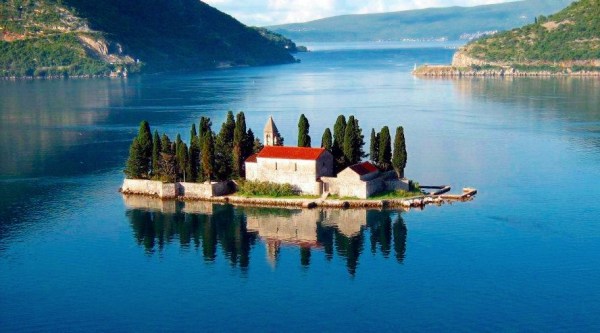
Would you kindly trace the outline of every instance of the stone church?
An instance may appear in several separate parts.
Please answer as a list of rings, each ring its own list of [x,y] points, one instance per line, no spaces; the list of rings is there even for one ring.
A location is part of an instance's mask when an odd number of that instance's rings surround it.
[[[252,181],[265,181],[283,184],[291,184],[300,194],[320,195],[326,192],[344,197],[367,198],[372,195],[380,192],[400,189],[408,191],[408,181],[398,179],[393,172],[382,172],[375,166],[368,162],[359,163],[342,170],[335,178],[334,173],[334,157],[330,152],[323,148],[294,147],[281,145],[283,141],[273,120],[270,116],[264,128],[264,139],[265,147],[258,153],[251,156],[245,161],[246,179]]]
[[[328,151],[322,148],[293,147],[289,146],[281,146],[281,137],[271,116],[265,125],[264,134],[264,139],[265,147],[257,154],[251,156],[245,161],[246,175],[246,179],[254,181],[266,181],[283,184],[286,183],[293,185],[300,193],[305,194],[320,195],[322,192],[322,183],[319,181],[321,177],[328,176],[333,176],[333,155]]]

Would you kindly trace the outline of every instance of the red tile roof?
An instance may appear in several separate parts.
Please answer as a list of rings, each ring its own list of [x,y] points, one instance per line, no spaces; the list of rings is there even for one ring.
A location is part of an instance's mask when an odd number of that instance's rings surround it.
[[[258,154],[254,154],[250,156],[244,161],[247,162],[251,163],[255,163],[257,162],[257,158]]]
[[[257,156],[259,158],[269,158],[286,159],[309,160],[317,160],[326,150],[323,148],[294,147],[287,146],[265,146]]]
[[[361,176],[371,173],[379,171],[379,169],[375,166],[369,162],[363,162],[350,166],[349,168]]]

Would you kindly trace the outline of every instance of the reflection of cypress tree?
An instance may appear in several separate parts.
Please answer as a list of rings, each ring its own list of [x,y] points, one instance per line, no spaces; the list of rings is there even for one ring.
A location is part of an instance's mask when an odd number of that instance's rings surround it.
[[[212,218],[213,217],[209,217],[203,225],[202,236],[202,244],[203,256],[205,261],[213,261],[216,259],[217,241],[217,234],[215,224]]]
[[[361,233],[355,236],[347,237],[342,234],[336,230],[335,235],[335,242],[337,251],[339,255],[346,258],[347,264],[347,268],[350,274],[354,276],[358,265],[359,256],[362,251],[363,247],[363,234]]]
[[[130,224],[133,230],[134,236],[138,245],[144,245],[146,252],[152,252],[154,247],[154,242],[156,233],[152,221],[152,214],[149,212],[143,210],[139,210],[127,210],[126,215],[130,222]]]
[[[326,257],[327,260],[331,260],[333,256],[334,242],[334,238],[335,228],[331,227],[324,227],[322,223],[318,221],[316,230],[317,236],[317,242],[323,246]]]
[[[191,235],[192,233],[191,224],[189,220],[189,215],[187,214],[182,214],[181,219],[178,219],[177,224],[176,222],[177,233],[179,236],[179,240],[181,247],[183,247],[188,248],[191,241]]]
[[[367,225],[370,230],[370,235],[371,249],[372,253],[376,253],[377,244],[379,244],[382,253],[386,259],[391,251],[392,234],[391,219],[388,211],[367,211]]]
[[[217,205],[213,213],[213,218],[216,228],[219,240],[226,257],[230,260],[231,264],[235,266],[239,264],[243,268],[247,268],[249,264],[249,254],[251,246],[256,242],[256,235],[247,232],[244,215],[235,213],[233,206],[227,205]]]
[[[397,260],[400,263],[404,262],[406,249],[407,232],[407,228],[400,214],[398,216],[393,226],[393,236],[394,248]]]
[[[200,245],[200,241],[202,233],[202,225],[203,223],[202,218],[206,216],[203,216],[195,214],[191,214],[189,217],[189,220],[191,232],[191,237],[193,240],[195,249],[198,249]]]
[[[300,249],[300,257],[301,265],[305,267],[307,267],[310,265],[311,251],[311,250],[309,246],[302,246]]]

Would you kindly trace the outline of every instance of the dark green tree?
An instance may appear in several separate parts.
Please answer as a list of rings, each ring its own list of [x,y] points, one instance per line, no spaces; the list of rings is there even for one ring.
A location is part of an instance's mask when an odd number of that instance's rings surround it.
[[[202,150],[202,159],[201,157],[202,165],[202,170],[204,174],[204,179],[209,181],[213,178],[215,163],[215,149],[214,136],[212,132],[205,132],[204,135]]]
[[[132,179],[139,179],[144,177],[144,160],[142,154],[142,149],[136,136],[130,146],[129,151],[129,155],[124,172],[127,178]]]
[[[260,152],[264,147],[264,146],[261,142],[259,138],[255,138],[253,144],[253,153],[256,154]]]
[[[379,161],[378,165],[382,170],[387,171],[392,169],[391,161],[391,157],[392,153],[391,148],[391,139],[389,129],[387,126],[384,126],[380,132],[379,149]]]
[[[235,121],[234,116],[232,111],[228,111],[227,115],[226,120],[222,125],[219,135],[223,140],[229,147],[232,151],[233,148],[233,144],[235,127]]]
[[[188,181],[189,179],[189,163],[188,148],[185,143],[181,141],[177,144],[176,153],[176,157],[178,169],[178,176],[179,180]]]
[[[407,153],[403,127],[401,126],[396,129],[396,132],[394,142],[394,148],[392,162],[393,167],[397,174],[399,178],[404,178],[404,170],[406,166],[407,162]]]
[[[335,167],[336,173],[340,171],[345,167],[346,163],[344,159],[344,154],[343,150],[345,131],[347,123],[344,115],[339,115],[334,126],[333,136],[333,140],[332,153],[334,157]]]
[[[139,178],[148,179],[150,175],[152,163],[152,152],[153,146],[151,129],[148,122],[144,120],[140,124],[137,137],[134,140],[130,148],[130,154],[127,163],[125,173],[128,178]]]
[[[190,143],[188,157],[189,155],[189,170],[188,181],[197,181],[198,177],[198,172],[200,165],[200,141],[196,131],[196,127],[195,124],[192,124],[190,135]]]
[[[298,125],[298,147],[311,147],[311,139],[309,135],[309,128],[310,126],[308,120],[305,116],[304,114],[301,114]]]
[[[236,115],[236,117],[233,140],[233,153],[232,157],[233,163],[232,162],[233,176],[235,178],[244,177],[244,161],[247,156],[247,137],[245,117],[244,113],[242,111]]]
[[[357,136],[356,122],[355,121],[354,116],[350,116],[347,123],[345,130],[343,149],[344,159],[345,164],[344,167],[358,163],[360,160],[360,156],[357,151],[357,147],[359,144],[359,139]]]
[[[326,128],[323,134],[321,143],[321,147],[329,151],[331,151],[333,145],[332,138],[332,134],[329,128]]]
[[[174,154],[174,153],[171,149],[172,143],[168,136],[167,135],[163,133],[161,137],[161,152],[168,154]]]
[[[370,159],[373,163],[378,164],[379,148],[379,133],[376,133],[374,129],[373,128],[371,132],[370,143]]]
[[[158,132],[159,131],[155,130],[153,137],[152,161],[152,176],[155,177],[159,177],[161,172],[160,171],[160,154],[162,150],[160,137]]]
[[[358,162],[364,158],[368,156],[369,155],[365,153],[364,148],[365,143],[364,139],[364,135],[362,133],[362,129],[359,125],[359,122],[357,118],[354,118],[355,128],[355,135],[357,139],[357,144],[355,147],[355,152],[359,157]]]
[[[205,136],[206,133],[212,132],[212,123],[210,119],[210,118],[202,116],[200,120],[199,127],[198,131],[200,132],[198,134],[200,146],[200,147],[204,146],[202,141]]]
[[[254,143],[257,138],[255,138],[255,136],[252,130],[250,129],[248,129],[246,137],[246,150],[247,154],[246,158],[255,153],[254,148]]]
[[[214,141],[214,156],[213,175],[215,179],[220,180],[226,180],[231,178],[232,174],[232,151],[228,144],[222,136],[218,135]]]

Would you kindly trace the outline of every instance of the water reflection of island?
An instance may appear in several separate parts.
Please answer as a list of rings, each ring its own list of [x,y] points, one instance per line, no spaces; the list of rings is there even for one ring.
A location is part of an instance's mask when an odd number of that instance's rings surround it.
[[[188,202],[184,203],[134,196],[125,196],[125,202],[129,209],[126,213],[130,221],[137,243],[144,246],[149,254],[160,251],[168,244],[177,240],[182,247],[193,247],[201,250],[205,261],[214,261],[220,248],[226,258],[233,265],[245,270],[249,267],[250,252],[260,239],[265,243],[267,260],[274,268],[278,263],[282,246],[300,247],[300,265],[309,267],[313,252],[324,253],[326,259],[331,260],[335,256],[343,258],[350,274],[355,275],[360,256],[368,245],[373,254],[380,252],[387,259],[393,251],[397,261],[402,263],[405,257],[407,228],[400,214],[396,211],[352,210],[314,210],[247,207],[239,207],[201,202]]]

